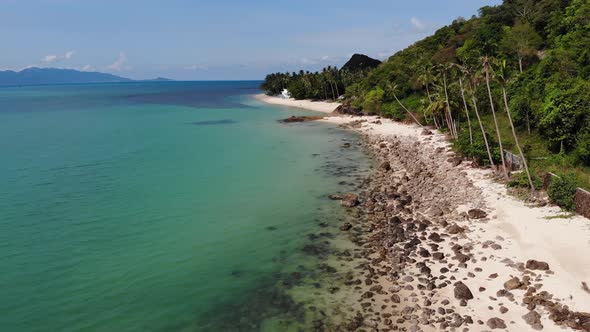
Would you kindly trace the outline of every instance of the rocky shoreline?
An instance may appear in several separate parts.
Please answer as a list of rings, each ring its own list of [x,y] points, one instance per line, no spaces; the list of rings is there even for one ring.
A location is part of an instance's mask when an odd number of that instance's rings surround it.
[[[316,330],[339,331],[485,331],[495,329],[513,331],[542,330],[551,331],[566,327],[572,330],[590,331],[590,314],[575,311],[563,303],[568,294],[552,294],[544,289],[544,281],[554,274],[549,265],[536,256],[523,261],[513,260],[504,247],[511,242],[500,236],[487,237],[483,230],[492,218],[482,192],[471,180],[461,159],[454,156],[442,137],[424,129],[417,137],[390,135],[386,137],[360,129],[369,121],[348,119],[340,126],[362,132],[364,145],[379,161],[378,166],[356,192],[333,195],[354,216],[340,227],[359,249],[355,268],[361,274],[345,276],[344,284],[354,290],[352,294],[358,304],[355,313],[339,324]],[[370,123],[381,125],[379,119]]]

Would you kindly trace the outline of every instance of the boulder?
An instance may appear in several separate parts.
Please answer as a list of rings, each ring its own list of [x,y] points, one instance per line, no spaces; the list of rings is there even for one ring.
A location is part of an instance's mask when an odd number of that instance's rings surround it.
[[[389,161],[385,161],[381,163],[378,168],[381,170],[386,171],[386,172],[391,170],[391,166]]]
[[[549,266],[548,263],[540,261],[534,260],[528,260],[526,263],[526,268],[530,270],[541,270],[545,271],[549,270]]]
[[[523,285],[519,278],[515,277],[509,280],[504,283],[504,288],[507,290],[512,290],[520,288]]]
[[[351,229],[352,228],[352,224],[348,222],[344,223],[344,224],[340,226],[340,230],[345,231],[347,231]]]
[[[463,283],[459,281],[455,284],[454,295],[455,298],[461,300],[470,300],[474,298],[472,293],[468,287]]]
[[[540,319],[541,318],[540,314],[535,311],[530,311],[530,312],[522,316],[526,323],[531,326],[534,330],[542,330],[543,326]]]
[[[487,215],[488,214],[484,211],[480,209],[472,209],[468,211],[468,214],[469,218],[474,219],[481,219],[486,217]]]
[[[506,327],[505,321],[499,318],[495,317],[493,318],[492,318],[487,321],[487,326],[491,329],[505,329]]]
[[[462,233],[466,230],[465,229],[461,227],[456,224],[453,224],[447,228],[447,232],[452,235]]]
[[[342,197],[341,204],[342,206],[347,207],[354,207],[358,205],[360,203],[358,199],[358,195],[352,193],[348,193]]]

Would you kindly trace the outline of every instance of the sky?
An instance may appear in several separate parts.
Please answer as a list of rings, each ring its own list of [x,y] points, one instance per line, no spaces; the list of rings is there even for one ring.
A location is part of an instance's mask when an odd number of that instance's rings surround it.
[[[341,66],[353,53],[362,53],[382,60],[428,35],[459,17],[470,18],[482,6],[500,4],[500,0],[220,0],[0,0],[0,70],[21,70],[28,67],[50,67],[105,72],[136,79],[163,77],[182,80],[225,80],[262,79],[267,73],[300,70],[317,70],[328,65]]]

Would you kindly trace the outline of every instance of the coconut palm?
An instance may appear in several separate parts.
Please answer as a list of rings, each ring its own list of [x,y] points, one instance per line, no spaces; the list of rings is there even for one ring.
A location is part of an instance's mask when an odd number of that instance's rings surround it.
[[[410,116],[419,126],[423,127],[423,126],[413,114],[413,113],[406,108],[401,102],[398,98],[395,92],[397,89],[397,85],[392,84],[391,82],[387,82],[386,85],[386,89],[394,98],[397,102]]]
[[[465,90],[463,84],[463,79],[466,73],[466,69],[465,67],[458,64],[452,64],[452,65],[459,70],[458,77],[461,92],[461,96],[463,101],[465,111],[468,123],[468,126],[470,138],[470,144],[473,145],[473,135],[470,118],[469,111],[467,104],[467,102],[465,96]]]
[[[445,96],[446,109],[446,113],[445,118],[446,116],[447,125],[451,133],[451,136],[456,139],[458,137],[456,129],[456,125],[453,119],[452,113],[448,96],[447,79],[447,74],[450,68],[450,66],[446,64],[438,65],[440,75],[442,76],[443,85],[443,89]]]
[[[500,84],[502,89],[503,97],[506,113],[507,113],[513,136],[516,145],[523,163],[528,179],[531,190],[531,194],[534,194],[535,190],[531,175],[528,168],[527,162],[520,145],[518,139],[513,122],[511,116],[507,96],[506,90],[506,86],[509,80],[509,71],[507,70],[506,61],[504,60],[497,65],[496,75],[495,75]]]
[[[479,125],[484,141],[490,164],[493,169],[494,165],[495,167],[490,147],[484,127],[478,110],[476,97],[475,92],[479,83],[478,76],[467,68],[465,72],[469,83],[471,99],[472,103]]]
[[[498,122],[496,116],[494,104],[490,86],[490,74],[492,69],[491,66],[491,58],[487,56],[483,56],[481,60],[488,93],[489,97],[490,105],[492,113],[499,144],[500,149],[500,153],[503,173],[505,178],[508,179],[508,174],[507,170],[504,156],[504,152]]]

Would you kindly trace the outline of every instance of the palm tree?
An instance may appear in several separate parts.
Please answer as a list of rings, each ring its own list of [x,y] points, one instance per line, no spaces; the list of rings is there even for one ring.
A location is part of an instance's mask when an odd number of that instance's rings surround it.
[[[504,156],[504,152],[499,127],[496,116],[490,85],[491,60],[488,56],[484,56],[481,60],[487,88],[491,108],[494,121],[500,149],[500,154],[501,158],[504,177],[508,180],[508,175]]]
[[[472,104],[477,117],[480,129],[481,130],[489,160],[493,169],[495,167],[487,137],[480,115],[478,111],[477,102],[475,92],[479,83],[476,74],[470,73],[468,69],[466,72],[468,76],[467,76],[469,84]]]
[[[465,74],[466,68],[462,66],[457,64],[452,64],[459,70],[459,74],[458,77],[460,86],[461,94],[464,105],[466,115],[468,123],[468,126],[470,138],[470,144],[473,145],[473,136],[470,119],[469,112],[465,96],[465,92],[463,84],[463,78]]]
[[[456,130],[455,123],[453,119],[448,96],[447,81],[447,72],[450,66],[443,64],[439,66],[441,75],[442,75],[443,79],[443,87],[445,95],[446,108],[446,112],[447,124],[453,138],[458,138],[458,136]]]
[[[413,114],[413,113],[408,110],[401,102],[396,95],[395,92],[397,89],[397,85],[392,85],[391,82],[387,82],[386,84],[386,88],[393,96],[397,102],[411,117],[419,126],[424,127],[417,119]]]
[[[507,113],[513,136],[516,145],[523,163],[528,179],[531,190],[531,194],[534,194],[535,190],[531,175],[528,168],[527,162],[520,145],[518,139],[513,122],[511,116],[508,101],[507,99],[506,86],[509,80],[509,73],[506,66],[506,61],[504,60],[499,64],[498,69],[496,73],[496,77],[500,83],[502,90],[505,108]]]

